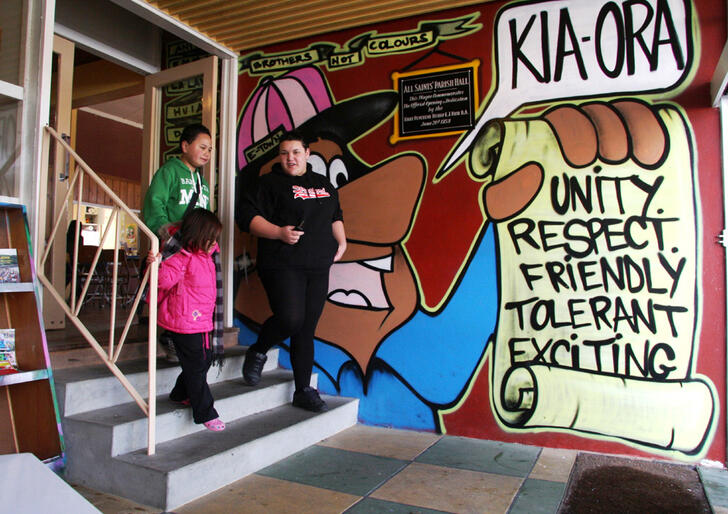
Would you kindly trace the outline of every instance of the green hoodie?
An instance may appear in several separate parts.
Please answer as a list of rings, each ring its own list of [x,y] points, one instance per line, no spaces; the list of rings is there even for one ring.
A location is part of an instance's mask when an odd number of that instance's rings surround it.
[[[210,209],[210,189],[199,169],[192,173],[185,163],[176,157],[169,160],[157,170],[146,193],[142,213],[145,224],[157,235],[162,226],[180,221],[191,199],[196,187],[201,182],[202,190],[195,206]]]

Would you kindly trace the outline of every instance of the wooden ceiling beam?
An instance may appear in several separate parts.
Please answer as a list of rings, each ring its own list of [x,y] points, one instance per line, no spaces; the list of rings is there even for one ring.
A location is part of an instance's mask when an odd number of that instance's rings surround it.
[[[339,11],[328,16],[316,16],[315,12],[306,24],[302,24],[299,17],[278,18],[273,25],[268,18],[249,19],[245,26],[248,32],[258,31],[267,32],[277,31],[285,34],[290,30],[296,31],[297,28],[302,26],[307,31],[312,30],[324,32],[320,29],[325,27],[327,32],[333,29],[347,28],[372,22],[399,18],[414,11],[428,12],[438,8],[443,9],[452,7],[458,1],[448,0],[423,1],[408,3],[404,5],[397,5],[393,2],[373,2],[379,7],[373,10],[370,5],[363,4],[360,0],[349,3],[353,6],[348,11]],[[227,41],[230,34],[240,32],[240,27],[210,30],[218,38]],[[234,36],[231,40],[235,40]]]
[[[390,21],[404,16],[449,9],[456,5],[470,5],[481,2],[470,0],[450,0],[448,1],[428,2],[428,5],[420,10],[413,9],[412,5],[405,8],[390,9],[384,12],[350,14],[345,18],[321,20],[317,23],[310,23],[303,27],[287,26],[279,21],[274,27],[267,28],[259,25],[245,27],[249,30],[241,31],[234,35],[227,35],[230,33],[216,32],[216,39],[237,51],[256,48],[272,44],[302,38],[379,22]]]
[[[189,0],[185,0],[183,6],[176,8],[162,9],[187,22],[188,19],[193,22],[198,19],[206,19],[226,13],[234,13],[236,18],[238,18],[247,13],[249,9],[259,5],[261,2],[254,0],[240,0],[232,1],[208,0],[203,3],[189,2]]]
[[[304,2],[295,0],[148,0],[149,4],[161,9],[214,40],[238,52],[245,51],[268,45],[386,21],[431,13],[453,8],[485,3],[490,0],[311,0]]]
[[[245,22],[248,18],[257,14],[264,16],[268,13],[271,24],[276,20],[272,17],[281,12],[297,10],[300,13],[301,5],[300,0],[270,0],[266,2],[250,2],[250,0],[238,1],[240,2],[222,4],[222,7],[230,7],[230,10],[224,9],[228,12],[237,13],[234,17],[236,22]],[[191,24],[208,23],[214,23],[216,18],[210,15],[208,10],[196,10],[187,14],[186,18]],[[218,8],[214,12],[221,12]],[[332,0],[323,0],[330,3]],[[308,12],[308,3],[305,11]]]
[[[266,10],[262,9],[252,10],[246,14],[244,25],[248,30],[261,26],[271,27],[272,26],[281,27],[281,23],[286,27],[292,24],[303,24],[302,18],[298,14],[279,2],[275,8]],[[362,0],[354,0],[342,1],[335,10],[331,10],[331,0],[314,0],[307,4],[307,13],[305,24],[315,24],[317,20],[329,19],[340,15],[341,11],[346,12],[345,8],[352,10],[361,9]],[[240,29],[241,21],[237,19],[209,19],[200,21],[195,24],[201,30],[223,35]],[[387,4],[386,0],[374,0],[372,4]]]
[[[156,8],[167,11],[173,11],[176,13],[191,9],[203,9],[208,6],[221,3],[221,0],[199,0],[191,3],[189,0],[157,0],[155,1],[151,0],[147,2]]]

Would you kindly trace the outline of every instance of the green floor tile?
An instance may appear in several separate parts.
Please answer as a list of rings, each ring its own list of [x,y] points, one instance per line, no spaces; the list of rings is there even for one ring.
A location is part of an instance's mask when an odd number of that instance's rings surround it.
[[[509,510],[509,514],[539,514],[556,513],[558,509],[565,490],[566,484],[558,482],[553,482],[534,479],[527,479],[524,482]]]
[[[728,508],[728,471],[724,469],[714,468],[709,468],[698,466],[697,469],[705,492],[711,507],[719,507]]]
[[[312,446],[284,460],[257,472],[257,474],[360,496],[364,496],[379,486],[408,464],[404,461],[320,446]]]
[[[377,514],[381,513],[404,514],[447,514],[442,511],[434,510],[397,503],[371,498],[366,498],[344,512],[347,514]]]
[[[535,464],[541,449],[537,447],[491,441],[449,436],[441,439],[415,460],[419,462],[448,467],[520,477],[526,477]]]

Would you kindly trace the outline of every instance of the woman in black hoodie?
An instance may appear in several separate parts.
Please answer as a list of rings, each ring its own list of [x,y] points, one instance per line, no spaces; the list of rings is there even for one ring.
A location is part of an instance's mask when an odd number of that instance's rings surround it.
[[[327,407],[316,390],[310,387],[314,352],[313,337],[327,297],[330,266],[342,257],[346,249],[346,240],[342,214],[336,189],[325,176],[314,173],[307,161],[310,151],[302,136],[293,130],[282,137],[280,144],[280,162],[275,164],[271,172],[259,177],[256,186],[245,194],[241,227],[259,238],[257,262],[258,272],[266,292],[273,315],[264,322],[256,343],[249,347],[243,367],[244,380],[250,385],[258,384],[268,349],[290,337],[290,353],[295,383],[293,405],[312,411],[322,411]]]

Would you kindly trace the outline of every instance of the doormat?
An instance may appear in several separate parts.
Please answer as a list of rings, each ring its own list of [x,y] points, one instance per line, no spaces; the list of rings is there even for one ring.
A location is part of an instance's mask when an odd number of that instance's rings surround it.
[[[710,514],[711,510],[697,472],[693,466],[584,453],[579,453],[576,459],[559,512],[563,514],[600,513],[642,514],[647,512],[662,513],[703,513]]]

